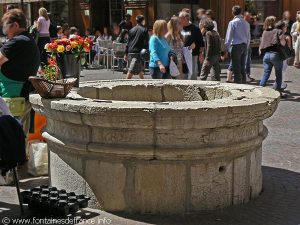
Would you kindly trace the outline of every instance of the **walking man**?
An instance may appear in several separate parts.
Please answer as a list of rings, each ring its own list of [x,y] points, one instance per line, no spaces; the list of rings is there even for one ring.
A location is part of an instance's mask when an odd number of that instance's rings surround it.
[[[129,69],[127,75],[127,79],[131,79],[133,75],[139,75],[140,79],[144,79],[144,62],[141,56],[141,51],[144,49],[148,49],[148,45],[149,39],[148,30],[144,27],[145,23],[145,19],[143,15],[140,15],[136,17],[137,25],[129,31],[128,39],[128,43],[126,49],[124,60],[129,62]]]
[[[181,33],[183,37],[184,43],[184,47],[188,47],[188,48],[192,49],[192,73],[191,80],[197,80],[197,76],[199,72],[198,69],[198,62],[202,63],[204,59],[204,43],[202,34],[199,28],[190,22],[190,14],[184,11],[181,11],[179,15],[180,22],[183,28]],[[188,74],[187,63],[183,64],[183,72],[185,75],[185,79],[188,79]]]
[[[232,11],[234,18],[229,22],[225,40],[225,44],[227,51],[231,53],[232,63],[232,67],[234,75],[234,83],[246,84],[246,73],[245,69],[246,59],[248,52],[247,50],[250,46],[250,26],[248,22],[244,20],[243,16],[241,15],[242,11],[240,6],[237,5],[232,8]]]

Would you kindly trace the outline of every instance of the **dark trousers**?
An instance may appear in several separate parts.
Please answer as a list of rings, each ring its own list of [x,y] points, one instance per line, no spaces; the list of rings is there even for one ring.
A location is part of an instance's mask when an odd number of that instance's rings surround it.
[[[40,37],[38,38],[38,42],[37,44],[39,49],[40,55],[41,66],[42,65],[46,65],[48,64],[48,60],[47,53],[45,49],[45,45],[48,43],[50,43],[50,37]]]
[[[248,53],[246,44],[240,44],[236,45],[233,45],[231,51],[232,67],[234,75],[234,81],[235,83],[244,84],[246,83],[246,73],[245,69],[246,59]]]
[[[214,55],[216,56],[212,56],[208,59],[210,60],[206,59],[205,59],[202,66],[200,77],[201,80],[207,80],[208,75],[210,74],[212,68],[211,79],[213,81],[220,81],[220,74],[221,70],[219,62],[220,56],[218,55]]]

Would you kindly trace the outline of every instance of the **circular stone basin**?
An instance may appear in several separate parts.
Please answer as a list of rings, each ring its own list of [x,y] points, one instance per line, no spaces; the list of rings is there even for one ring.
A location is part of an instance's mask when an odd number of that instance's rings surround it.
[[[276,109],[279,101],[279,94],[272,89],[246,85],[226,84],[214,82],[171,80],[113,80],[81,83],[81,87],[76,94],[71,94],[68,99],[43,99],[38,95],[31,95],[30,100],[35,111],[45,114],[47,119],[46,137],[50,154],[50,176],[52,185],[71,191],[88,192],[103,210],[114,211],[160,214],[188,213],[206,210],[212,210],[246,202],[258,196],[262,189],[262,174],[261,170],[262,142],[268,131],[263,125],[263,120],[271,116]]]

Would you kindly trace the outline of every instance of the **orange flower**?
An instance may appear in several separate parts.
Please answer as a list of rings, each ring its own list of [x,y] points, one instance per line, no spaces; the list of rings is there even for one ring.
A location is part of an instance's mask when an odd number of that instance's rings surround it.
[[[72,48],[74,48],[78,47],[78,42],[76,41],[71,41],[70,43]]]
[[[71,51],[72,47],[71,45],[66,45],[66,51]]]
[[[49,64],[52,65],[57,65],[56,58],[57,57],[50,57],[48,61]]]

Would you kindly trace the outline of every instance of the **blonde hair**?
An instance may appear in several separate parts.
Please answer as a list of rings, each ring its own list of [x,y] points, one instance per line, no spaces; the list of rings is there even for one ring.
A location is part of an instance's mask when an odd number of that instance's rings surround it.
[[[179,21],[178,17],[174,16],[170,19],[170,20],[167,25],[168,31],[168,32],[171,36],[172,39],[176,39],[176,37],[180,34],[178,28],[177,23],[178,25]]]
[[[265,20],[263,29],[265,30],[270,29],[274,29],[276,20],[276,17],[274,16],[270,16],[265,19]]]
[[[167,29],[167,22],[164,20],[156,20],[153,26],[153,34],[159,37],[162,37],[163,35],[162,33],[164,29]]]
[[[46,8],[42,7],[39,9],[39,16],[41,16],[45,18],[46,20],[50,20],[49,19],[48,13]]]

